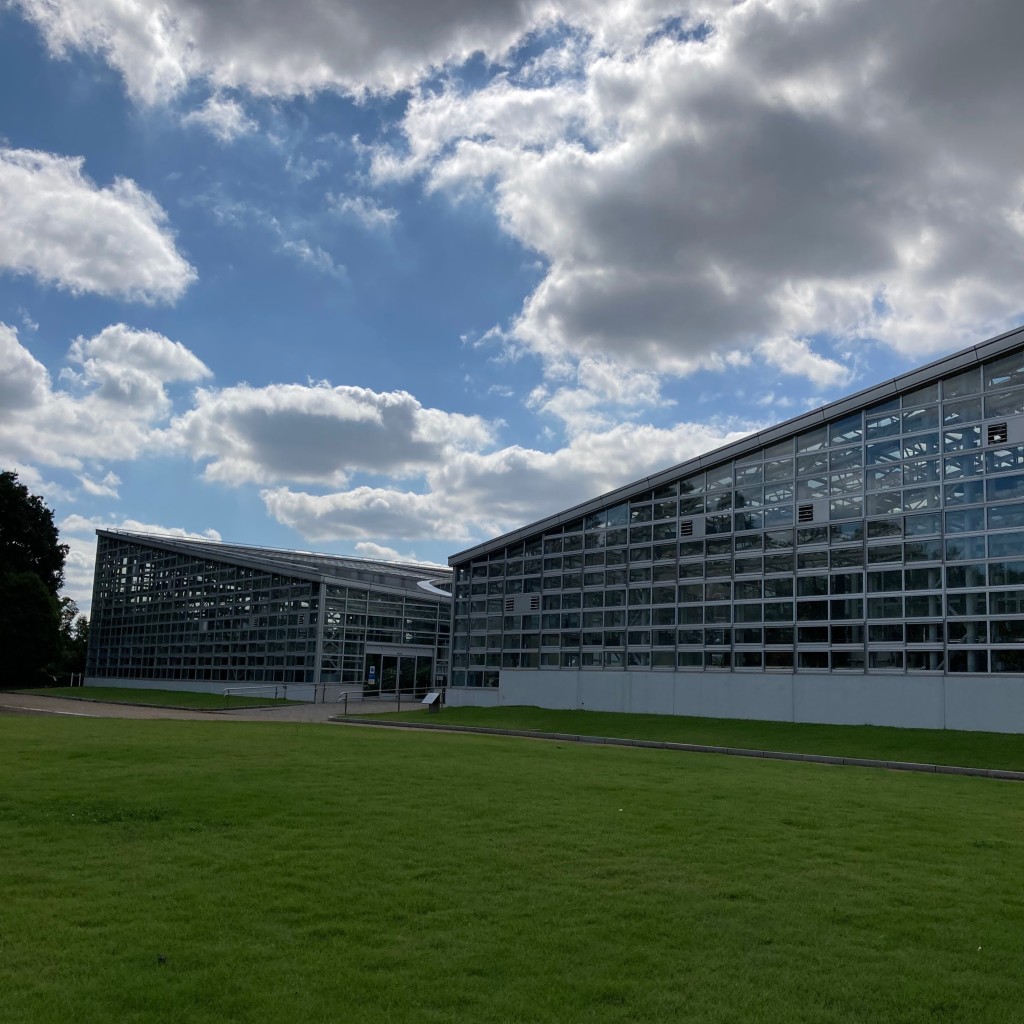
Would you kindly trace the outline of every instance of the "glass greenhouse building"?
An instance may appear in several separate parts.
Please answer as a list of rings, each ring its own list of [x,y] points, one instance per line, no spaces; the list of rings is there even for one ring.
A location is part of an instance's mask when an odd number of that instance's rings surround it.
[[[86,683],[222,692],[226,687],[288,685],[288,696],[303,699],[334,699],[343,689],[418,694],[446,682],[449,669],[450,571],[441,567],[394,563],[105,530],[99,530]]]
[[[450,704],[518,704],[639,712],[1024,732],[1024,332],[1021,328],[455,555]]]

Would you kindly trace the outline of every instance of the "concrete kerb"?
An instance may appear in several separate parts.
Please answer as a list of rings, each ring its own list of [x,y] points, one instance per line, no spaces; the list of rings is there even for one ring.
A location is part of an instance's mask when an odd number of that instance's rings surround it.
[[[846,767],[859,767],[925,773],[984,777],[1008,781],[1024,782],[1024,771],[1017,771],[838,756],[703,745],[674,742],[545,732],[533,730],[502,729],[479,726],[446,725],[437,723],[399,722],[340,716],[335,716],[328,720],[336,724],[511,737],[592,744],[714,754],[773,760],[796,761]]]

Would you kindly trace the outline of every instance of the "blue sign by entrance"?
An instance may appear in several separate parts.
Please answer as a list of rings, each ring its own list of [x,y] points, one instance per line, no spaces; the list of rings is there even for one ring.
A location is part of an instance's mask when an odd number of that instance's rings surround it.
[[[376,668],[373,664],[369,668],[369,679],[371,682],[376,680]]]

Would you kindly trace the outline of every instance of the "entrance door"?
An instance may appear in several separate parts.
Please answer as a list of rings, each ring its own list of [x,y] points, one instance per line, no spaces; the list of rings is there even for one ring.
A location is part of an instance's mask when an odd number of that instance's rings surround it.
[[[425,695],[432,685],[433,669],[433,656],[415,653],[366,653],[363,689],[367,695],[393,696],[397,693],[420,696]]]
[[[403,694],[413,694],[415,690],[416,668],[416,657],[403,656],[399,658],[399,683],[400,689]]]
[[[397,656],[385,655],[382,658],[382,667],[380,691],[383,694],[393,694],[397,689],[399,669],[399,659]]]

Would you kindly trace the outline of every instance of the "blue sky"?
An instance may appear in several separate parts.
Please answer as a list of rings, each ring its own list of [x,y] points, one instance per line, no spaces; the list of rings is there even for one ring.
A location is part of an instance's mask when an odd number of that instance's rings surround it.
[[[410,5],[398,0],[8,0],[0,5],[0,461],[49,502],[70,548],[67,593],[87,607],[97,526],[157,530],[256,544],[431,561],[1016,325],[1024,319],[1024,135],[1018,125],[1024,73],[1016,53],[1024,9],[1009,0],[964,5],[953,0],[753,0],[688,4],[667,0],[458,0]]]

